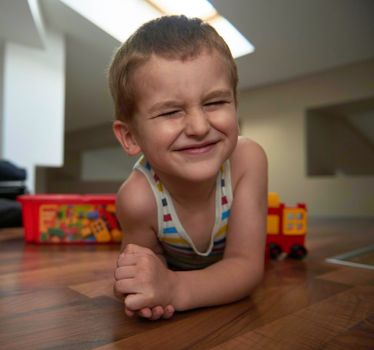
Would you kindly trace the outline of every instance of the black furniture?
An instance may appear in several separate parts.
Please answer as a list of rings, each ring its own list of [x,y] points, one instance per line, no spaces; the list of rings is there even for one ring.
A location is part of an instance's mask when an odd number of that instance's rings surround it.
[[[0,160],[0,228],[9,227],[15,227],[22,226],[22,216],[21,205],[16,200],[17,196],[27,193],[25,182],[27,175],[26,170],[15,165],[9,161],[5,160]]]

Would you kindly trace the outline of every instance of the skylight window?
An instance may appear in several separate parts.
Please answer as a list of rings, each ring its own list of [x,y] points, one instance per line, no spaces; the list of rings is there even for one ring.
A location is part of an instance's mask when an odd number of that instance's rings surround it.
[[[60,0],[84,17],[121,42],[125,41],[141,24],[160,16],[160,12],[144,0],[64,0]]]
[[[188,17],[197,17],[205,19],[218,15],[216,9],[212,6],[210,2],[206,0],[146,0],[150,3],[157,7],[161,11],[165,14],[172,15],[176,15],[183,14]]]
[[[208,23],[215,28],[217,32],[221,35],[226,42],[229,47],[234,58],[240,57],[253,52],[254,50],[254,46],[225,18],[221,16],[217,16],[211,20],[208,20]]]
[[[226,19],[220,15],[208,0],[106,0],[59,0],[73,9],[121,42],[125,41],[140,25],[150,20],[164,15],[179,14],[183,14],[189,17],[198,17],[212,25],[227,43],[235,59],[236,58],[248,54],[254,51],[254,46]]]

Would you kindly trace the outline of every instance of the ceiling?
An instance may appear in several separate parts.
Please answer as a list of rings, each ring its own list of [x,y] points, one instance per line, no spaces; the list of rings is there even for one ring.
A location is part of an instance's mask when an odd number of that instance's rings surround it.
[[[369,58],[374,56],[374,1],[370,0],[243,0],[227,1],[223,0],[211,1],[218,10],[236,26],[256,46],[256,51],[252,54],[237,60],[240,73],[241,86],[245,88],[258,86],[291,79]]]
[[[256,46],[255,53],[237,59],[240,78],[239,89],[248,89],[293,79],[340,66],[369,59],[374,57],[374,0],[211,0],[213,4],[220,13],[228,19]],[[47,26],[66,34],[66,130],[75,130],[111,121],[113,113],[105,76],[106,69],[114,50],[120,43],[58,0],[40,0],[43,17]],[[25,8],[16,9],[20,1],[0,0],[0,35],[4,39],[34,45],[37,41],[32,34],[30,39],[31,27],[28,23],[28,18],[24,16]],[[21,22],[15,19],[22,18]]]

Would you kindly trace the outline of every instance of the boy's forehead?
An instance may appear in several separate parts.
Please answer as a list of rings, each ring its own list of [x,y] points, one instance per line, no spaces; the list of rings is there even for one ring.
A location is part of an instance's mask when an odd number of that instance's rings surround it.
[[[187,59],[165,57],[154,54],[139,64],[132,73],[129,81],[135,114],[150,109],[149,106],[161,101],[170,100],[176,100],[202,97],[207,96],[213,91],[225,91],[230,90],[235,97],[235,91],[229,65],[223,56],[219,53],[213,50],[203,52]]]
[[[172,70],[176,67],[172,63],[185,63],[198,62],[201,58],[205,57],[210,61],[210,65],[218,65],[225,70],[229,71],[229,68],[223,56],[216,50],[203,50],[195,54],[186,57],[180,56],[167,56],[155,54],[152,54],[145,60],[141,64],[136,67],[133,76],[137,76],[139,79],[139,76],[146,76],[153,75],[153,73],[158,73],[161,67],[167,70]]]

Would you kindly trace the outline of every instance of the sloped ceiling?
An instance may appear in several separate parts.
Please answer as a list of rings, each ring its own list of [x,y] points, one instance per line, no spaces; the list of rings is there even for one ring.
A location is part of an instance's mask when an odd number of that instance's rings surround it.
[[[257,50],[252,54],[238,59],[238,64],[242,88],[250,88],[287,80],[326,70],[351,63],[364,60],[374,56],[374,1],[369,0],[246,0],[211,0],[217,10],[233,22],[242,33],[252,41]]]
[[[374,57],[374,1],[369,0],[210,0],[221,14],[229,19],[256,47],[255,53],[237,59],[240,77],[240,89],[247,89],[289,80],[344,65],[365,60]],[[120,44],[116,40],[76,13],[58,0],[40,0],[44,20],[48,26],[66,34],[67,55],[66,60],[66,130],[76,130],[112,120],[112,108],[106,81],[106,69],[114,50]],[[21,1],[0,1],[0,35],[6,40],[13,40],[27,44],[35,45],[35,37],[27,39],[27,34],[32,33],[33,29],[26,25],[29,18],[22,15],[25,11],[24,5],[18,8]]]
[[[38,25],[34,16],[35,14],[33,10],[36,3],[35,1],[16,1],[4,0],[0,2],[0,41],[5,40],[15,42],[21,44],[38,48],[43,48],[43,42],[38,29]]]

